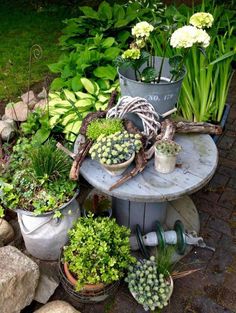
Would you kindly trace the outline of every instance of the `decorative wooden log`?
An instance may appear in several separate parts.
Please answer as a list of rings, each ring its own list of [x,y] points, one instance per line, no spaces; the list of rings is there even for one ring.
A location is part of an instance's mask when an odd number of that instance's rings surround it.
[[[195,133],[212,134],[219,135],[222,133],[222,129],[221,126],[203,122],[184,122],[180,121],[182,122],[176,122],[175,125],[177,134],[178,133],[187,133],[192,132],[190,133]]]

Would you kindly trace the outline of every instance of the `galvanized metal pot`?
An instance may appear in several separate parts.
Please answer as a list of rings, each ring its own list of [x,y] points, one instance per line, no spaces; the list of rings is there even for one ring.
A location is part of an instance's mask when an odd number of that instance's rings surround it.
[[[140,82],[135,80],[135,74],[133,68],[119,67],[118,71],[120,83],[121,93],[122,96],[130,96],[134,97],[138,96],[144,98],[150,102],[158,113],[162,114],[174,108],[176,103],[177,103],[181,87],[186,71],[183,71],[182,75],[177,81],[169,82],[172,75],[170,72],[171,68],[169,64],[169,59],[165,58],[162,73],[161,82],[157,84],[153,83],[146,83]],[[158,71],[160,68],[162,57],[155,57],[155,67]],[[146,67],[144,64],[140,69],[141,70]]]

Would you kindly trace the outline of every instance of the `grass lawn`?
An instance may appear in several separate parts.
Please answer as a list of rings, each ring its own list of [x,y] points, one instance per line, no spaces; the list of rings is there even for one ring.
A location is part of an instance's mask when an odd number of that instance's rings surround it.
[[[33,63],[32,68],[32,74],[31,85],[36,82],[43,81],[45,77],[49,72],[47,65],[51,63],[56,62],[61,52],[57,44],[58,38],[63,27],[62,20],[70,16],[66,9],[58,9],[54,11],[45,11],[27,6],[25,1],[5,1],[0,1],[0,90],[0,101],[6,101],[15,100],[23,92],[27,90],[28,79],[29,53],[30,47],[34,44],[39,44],[43,50],[43,57],[38,61]]]

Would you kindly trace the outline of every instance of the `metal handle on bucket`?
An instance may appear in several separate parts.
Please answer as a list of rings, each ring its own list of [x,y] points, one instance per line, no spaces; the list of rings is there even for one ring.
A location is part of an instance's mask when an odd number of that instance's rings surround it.
[[[124,86],[128,85],[127,84],[127,81],[124,77],[120,76],[120,83]]]
[[[53,218],[54,217],[51,217],[47,220],[38,226],[34,229],[30,231],[29,232],[23,222],[22,218],[22,214],[18,212],[17,215],[18,213],[18,219],[21,226],[21,227],[26,235],[30,234],[34,232],[46,224],[50,222]]]

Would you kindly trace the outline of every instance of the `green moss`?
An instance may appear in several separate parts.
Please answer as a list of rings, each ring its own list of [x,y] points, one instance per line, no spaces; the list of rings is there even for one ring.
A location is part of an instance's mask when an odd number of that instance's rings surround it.
[[[103,135],[108,136],[117,132],[125,130],[121,119],[98,119],[93,121],[89,124],[89,125],[86,133],[87,137],[93,140],[96,140],[99,136],[103,134]]]

